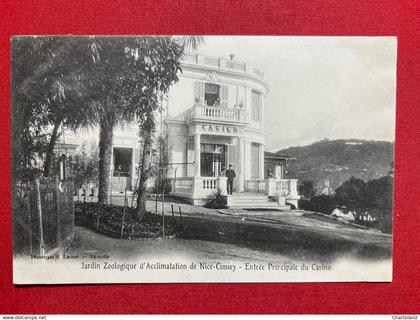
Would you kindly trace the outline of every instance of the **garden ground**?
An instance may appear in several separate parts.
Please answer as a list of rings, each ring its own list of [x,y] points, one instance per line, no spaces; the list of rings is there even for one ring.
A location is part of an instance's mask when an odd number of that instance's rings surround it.
[[[161,239],[143,241],[139,240],[122,240],[107,237],[81,227],[76,227],[75,238],[72,250],[81,255],[91,252],[124,257],[133,256],[142,256],[150,254],[190,255],[196,258],[213,258],[234,257],[239,260],[256,259],[263,259],[289,261],[331,261],[344,257],[351,256],[360,259],[390,259],[392,250],[392,236],[381,232],[352,224],[326,215],[298,210],[286,211],[276,211],[216,210],[190,205],[169,198],[165,205],[165,219],[172,219],[172,207],[174,211],[174,219],[181,221],[179,213],[179,207],[182,213],[182,222],[184,231],[181,238]],[[156,205],[155,201],[147,201],[147,209],[155,213]],[[158,213],[162,213],[162,203],[158,201]]]

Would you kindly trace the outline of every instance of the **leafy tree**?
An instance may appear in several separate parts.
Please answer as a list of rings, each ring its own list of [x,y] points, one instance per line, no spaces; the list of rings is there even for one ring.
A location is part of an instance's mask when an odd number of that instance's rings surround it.
[[[392,223],[393,201],[393,178],[390,176],[386,176],[381,178],[369,181],[366,185],[366,195],[368,199],[367,211],[369,212],[369,215],[379,222],[379,228],[384,232],[392,232]]]
[[[178,80],[177,74],[180,69],[180,62],[183,52],[183,48],[178,39],[171,37],[96,37],[93,41],[95,66],[93,70],[95,79],[94,84],[89,90],[91,99],[100,106],[99,172],[99,188],[98,201],[102,203],[106,202],[109,186],[109,177],[111,161],[113,137],[113,129],[118,124],[135,120],[138,124],[141,141],[143,145],[140,170],[139,207],[146,208],[140,202],[146,199],[144,193],[150,169],[150,155],[155,129],[155,121],[154,112],[160,107],[159,96],[163,93],[167,92],[171,84]]]
[[[380,229],[389,233],[392,227],[393,189],[393,180],[392,176],[386,176],[366,182],[365,184],[361,179],[351,178],[336,189],[335,200],[336,204],[342,206],[349,211],[352,211],[356,221],[362,223],[367,223],[376,222],[380,224]]]
[[[152,144],[156,127],[155,113],[159,108],[163,99],[169,88],[173,83],[178,81],[177,73],[181,71],[180,62],[185,50],[190,49],[195,49],[204,42],[203,37],[187,36],[182,37],[164,37],[142,38],[139,44],[134,48],[130,48],[134,61],[138,60],[145,63],[145,67],[153,73],[146,73],[151,76],[146,82],[145,87],[148,94],[148,99],[139,99],[140,104],[136,108],[136,116],[142,143],[142,156],[141,154],[139,185],[137,191],[137,197],[136,212],[139,218],[141,219],[146,210],[146,195],[147,181],[152,172],[151,159]]]
[[[336,204],[345,208],[350,211],[352,211],[357,222],[363,221],[367,219],[366,209],[368,206],[368,198],[366,192],[366,185],[363,180],[352,177],[341,185],[335,192],[335,200]]]
[[[12,170],[14,178],[18,177],[20,167],[30,167],[29,159],[34,160],[34,154],[33,150],[37,150],[38,156],[42,158],[45,153],[44,168],[43,172],[45,176],[49,175],[50,165],[53,155],[54,147],[59,136],[59,129],[61,125],[74,129],[92,123],[92,114],[87,111],[91,105],[84,102],[85,93],[81,79],[85,77],[85,71],[90,62],[89,38],[83,37],[50,37],[22,37],[14,38],[12,44],[12,157],[14,158]],[[44,145],[40,146],[37,141],[43,141]],[[47,135],[49,142],[45,143]]]
[[[97,146],[92,144],[91,145],[83,144],[76,151],[71,160],[73,164],[74,177],[74,181],[75,189],[86,188],[90,185],[96,185],[98,182],[98,173],[99,151]]]
[[[329,215],[331,214],[335,207],[335,204],[334,197],[327,195],[321,195],[310,198],[309,205],[311,211],[320,212]]]

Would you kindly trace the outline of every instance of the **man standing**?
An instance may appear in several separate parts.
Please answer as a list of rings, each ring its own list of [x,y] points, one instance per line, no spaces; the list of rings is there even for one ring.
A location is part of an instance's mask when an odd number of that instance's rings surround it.
[[[235,176],[236,178],[236,174],[235,172],[232,168],[232,164],[229,164],[229,168],[226,172],[227,182],[227,193],[228,195],[232,195],[233,187],[233,183]]]

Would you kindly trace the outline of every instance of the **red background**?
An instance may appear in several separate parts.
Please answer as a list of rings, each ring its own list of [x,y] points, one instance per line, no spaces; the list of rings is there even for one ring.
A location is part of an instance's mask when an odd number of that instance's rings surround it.
[[[34,314],[59,313],[419,313],[420,245],[419,191],[420,183],[420,152],[419,73],[419,8],[415,1],[383,1],[295,0],[189,1],[154,0],[142,1],[100,1],[92,2],[80,0],[28,1],[4,0],[0,5],[0,109],[1,177],[0,192],[0,313],[30,313]],[[130,285],[82,285],[17,287],[12,284],[10,182],[10,122],[9,118],[10,36],[22,34],[175,34],[233,34],[371,36],[398,36],[397,116],[394,233],[394,266],[392,283],[252,284]]]

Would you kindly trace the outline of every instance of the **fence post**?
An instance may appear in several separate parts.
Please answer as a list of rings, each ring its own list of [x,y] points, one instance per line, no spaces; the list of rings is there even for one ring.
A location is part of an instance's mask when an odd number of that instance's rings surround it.
[[[179,212],[180,218],[181,226],[183,226],[183,222],[182,217],[181,207],[179,205]]]
[[[125,189],[124,200],[124,205],[122,221],[120,236],[121,239],[123,237],[123,233],[125,220],[126,206],[128,205],[127,194],[127,189]]]
[[[56,226],[57,230],[56,234],[57,238],[57,247],[61,246],[61,236],[62,238],[61,231],[61,217],[60,198],[60,192],[58,183],[56,182],[54,185],[55,204],[56,218]]]
[[[29,219],[29,224],[28,222],[29,230],[29,236],[30,242],[29,240],[30,252],[31,256],[33,253],[33,243],[32,226],[32,216],[31,209],[32,211],[31,204],[31,195],[29,190],[27,202],[27,207]]]
[[[171,204],[172,219],[172,223],[174,223],[174,211],[173,204]]]
[[[37,177],[34,182],[35,191],[36,197],[36,201],[37,211],[39,223],[39,238],[40,252],[40,256],[44,256],[45,254],[45,250],[43,233],[42,208],[41,202],[40,185],[39,180]]]

